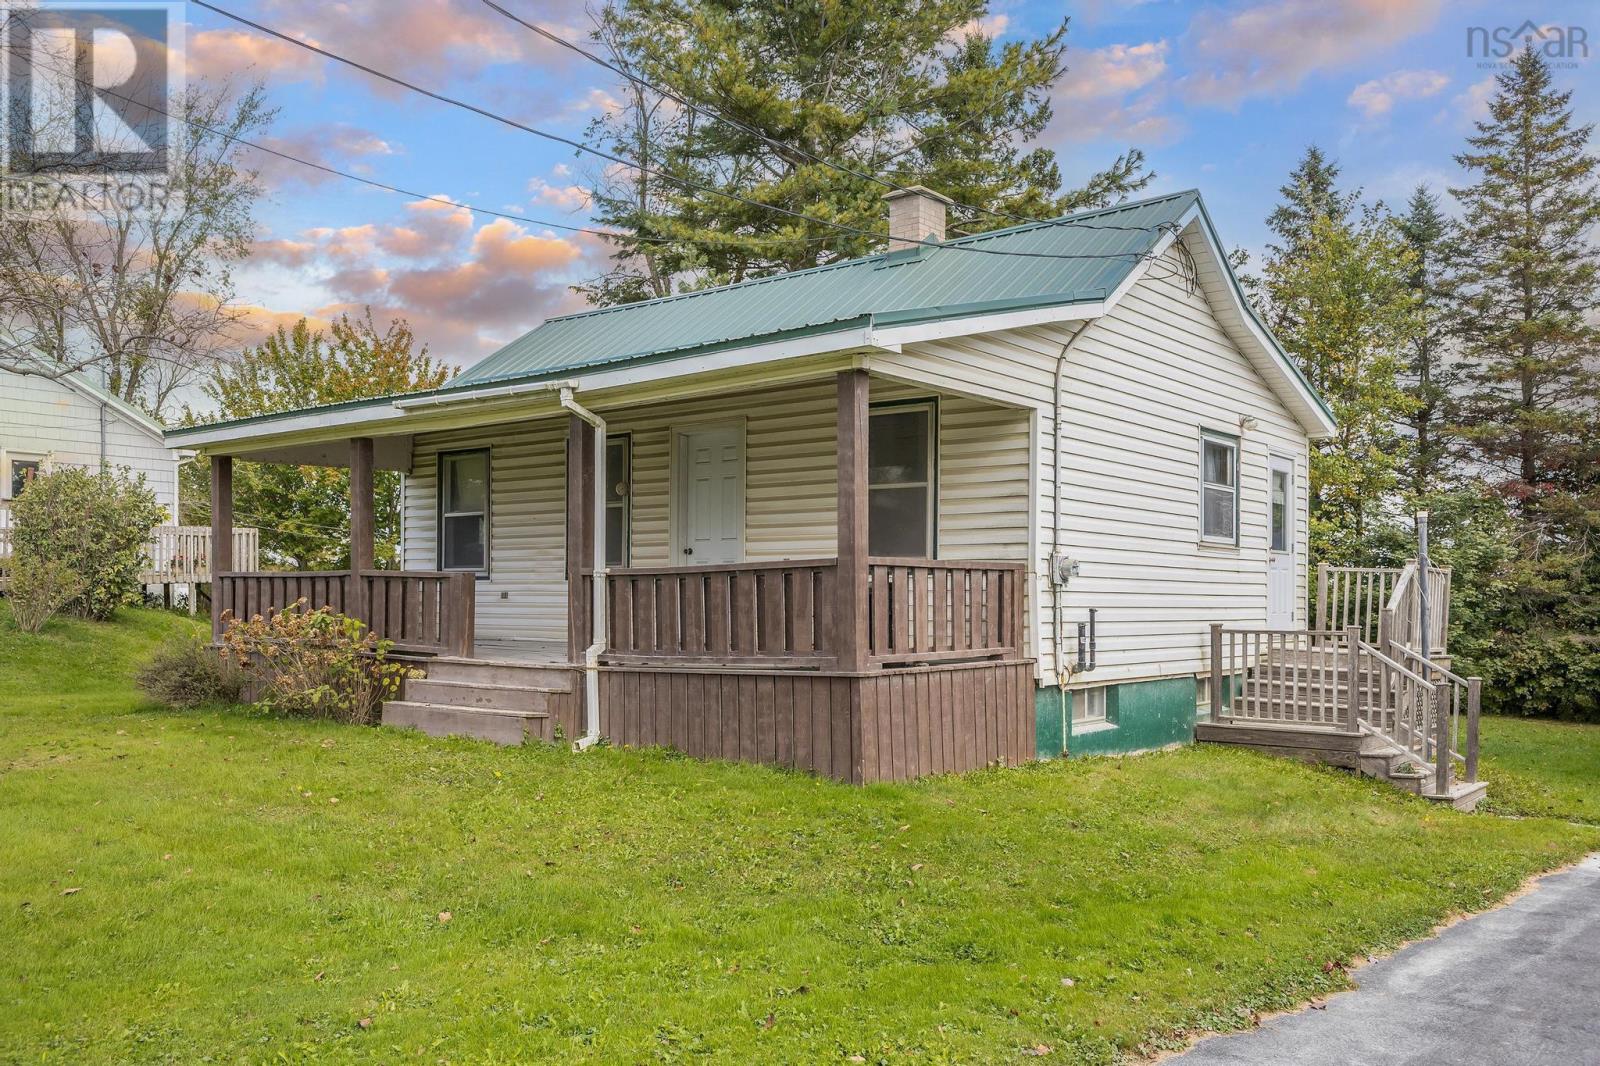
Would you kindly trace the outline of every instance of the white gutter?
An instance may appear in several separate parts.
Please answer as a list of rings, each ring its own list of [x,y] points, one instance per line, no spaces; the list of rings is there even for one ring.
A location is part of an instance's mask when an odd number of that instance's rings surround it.
[[[529,382],[468,391],[456,394],[430,395],[397,398],[390,403],[394,408],[404,411],[459,404],[474,403],[535,393],[559,390],[569,394],[576,385],[574,381],[555,381]]]
[[[595,483],[593,525],[592,597],[591,614],[592,642],[584,653],[586,722],[584,735],[573,746],[578,750],[584,750],[599,740],[599,703],[598,658],[607,648],[606,595],[605,497],[606,487],[606,424],[603,418],[581,405],[574,397],[572,385],[560,385],[560,404],[592,427],[596,433],[595,456]]]

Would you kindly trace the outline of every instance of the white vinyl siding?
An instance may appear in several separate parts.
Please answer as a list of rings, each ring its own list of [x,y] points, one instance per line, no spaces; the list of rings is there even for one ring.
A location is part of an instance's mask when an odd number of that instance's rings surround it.
[[[96,471],[100,466],[100,421],[98,400],[65,384],[35,376],[20,376],[0,372],[0,477],[9,478],[9,457],[26,460],[43,459],[46,470],[74,466]],[[114,470],[127,470],[133,477],[140,477],[175,522],[177,499],[177,454],[141,426],[131,423],[113,407],[107,407],[105,420],[107,465]],[[241,516],[239,525],[248,524]]]
[[[1205,671],[1207,626],[1214,621],[1263,626],[1267,616],[1268,452],[1292,458],[1295,468],[1296,614],[1304,623],[1306,566],[1305,487],[1308,449],[1305,431],[1223,331],[1201,292],[1190,293],[1180,278],[1141,280],[1070,348],[1065,364],[1060,445],[1062,551],[1082,565],[1063,597],[1063,658],[1074,660],[1076,626],[1098,607],[1097,670],[1079,679],[1100,683],[1192,674]],[[1037,519],[1029,624],[1042,638],[1029,649],[1040,658],[1040,677],[1054,678],[1050,587],[1043,574],[1054,525],[1051,476],[1055,460],[1051,420],[1056,358],[1082,324],[1070,323],[913,345],[873,363],[904,376],[1030,406],[1038,420],[1037,472],[1033,480]],[[1240,436],[1238,545],[1200,543],[1200,427],[1237,427],[1246,415],[1257,425]],[[1175,273],[1176,261],[1168,258],[1161,273]]]

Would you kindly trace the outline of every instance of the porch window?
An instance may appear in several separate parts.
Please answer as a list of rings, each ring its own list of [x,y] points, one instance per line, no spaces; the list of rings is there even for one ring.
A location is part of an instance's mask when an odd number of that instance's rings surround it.
[[[934,549],[935,467],[935,406],[931,403],[881,405],[870,411],[868,459],[868,530],[870,556],[932,558]]]
[[[1208,432],[1203,434],[1201,440],[1201,539],[1208,542],[1237,544],[1239,500],[1238,438]]]
[[[628,566],[631,535],[631,437],[626,434],[607,437],[605,471],[608,484],[605,501],[606,563],[608,567]]]
[[[483,572],[487,570],[488,548],[489,450],[477,450],[440,454],[440,569]]]

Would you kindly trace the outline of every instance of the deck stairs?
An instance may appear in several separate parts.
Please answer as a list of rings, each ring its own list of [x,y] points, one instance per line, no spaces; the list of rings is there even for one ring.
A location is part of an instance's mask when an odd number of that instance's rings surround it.
[[[573,737],[578,708],[575,672],[568,668],[525,662],[436,657],[416,660],[411,664],[425,671],[427,677],[405,680],[399,699],[382,704],[381,723],[389,727],[414,728],[433,736],[467,736],[510,746],[535,741],[555,742],[559,735]]]
[[[1319,579],[1322,607],[1314,630],[1212,628],[1212,717],[1196,726],[1199,741],[1247,746],[1270,753],[1343,767],[1433,801],[1470,811],[1486,794],[1486,784],[1477,778],[1480,681],[1455,674],[1443,652],[1448,610],[1448,571],[1431,571],[1430,594],[1444,590],[1431,612],[1418,610],[1421,585],[1414,564],[1397,571],[1323,570]],[[1415,648],[1425,618],[1437,652],[1426,658]]]

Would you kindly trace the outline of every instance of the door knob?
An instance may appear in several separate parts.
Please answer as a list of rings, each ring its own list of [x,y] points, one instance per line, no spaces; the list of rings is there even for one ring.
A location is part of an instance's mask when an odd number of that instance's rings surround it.
[[[692,547],[686,547],[682,550],[684,555],[692,555],[693,551]]]

